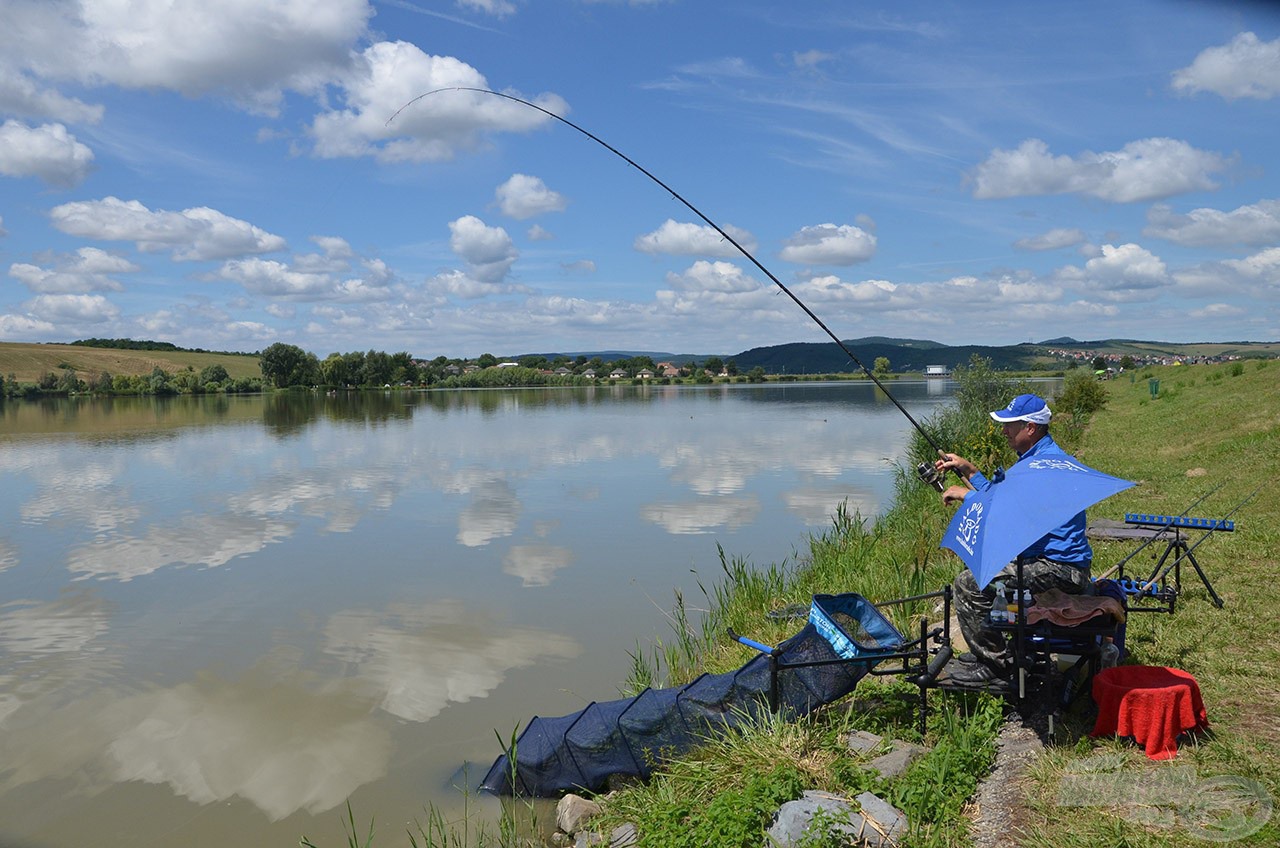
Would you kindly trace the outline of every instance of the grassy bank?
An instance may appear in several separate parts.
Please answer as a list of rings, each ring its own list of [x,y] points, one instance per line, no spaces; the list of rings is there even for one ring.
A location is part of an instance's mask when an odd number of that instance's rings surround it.
[[[1064,787],[1086,768],[1102,767],[1123,787],[1169,776],[1173,767],[1193,769],[1199,779],[1231,775],[1258,781],[1272,799],[1280,800],[1280,628],[1274,591],[1280,536],[1280,508],[1269,488],[1280,469],[1280,363],[1254,362],[1208,367],[1154,369],[1149,376],[1159,379],[1159,396],[1152,397],[1146,373],[1110,384],[1110,403],[1089,428],[1081,455],[1088,463],[1142,484],[1103,504],[1106,516],[1119,517],[1126,511],[1179,515],[1199,497],[1212,492],[1191,514],[1222,519],[1235,507],[1236,532],[1216,534],[1193,551],[1225,605],[1216,609],[1194,570],[1183,568],[1183,591],[1173,615],[1130,616],[1127,634],[1132,664],[1177,666],[1195,675],[1203,694],[1213,732],[1196,743],[1183,746],[1176,761],[1153,763],[1126,744],[1082,738],[1077,744],[1053,750],[1038,763],[1025,844],[1038,846],[1149,845],[1201,845],[1184,820],[1168,821],[1186,811],[1152,802],[1139,807],[1073,809],[1059,806]],[[1269,846],[1280,844],[1280,827],[1274,818],[1266,827],[1232,845]],[[1104,568],[1127,554],[1134,545],[1097,544],[1098,561]],[[1152,568],[1163,546],[1156,544],[1134,558],[1125,570],[1143,572]],[[1202,534],[1188,535],[1193,545]]]
[[[1184,747],[1178,760],[1155,764],[1129,743],[1090,739],[1091,717],[1072,713],[1033,770],[1025,807],[1018,816],[1021,844],[1039,846],[1198,845],[1188,791],[1134,792],[1170,775],[1196,780],[1233,775],[1258,782],[1269,797],[1280,798],[1280,619],[1272,610],[1271,579],[1276,572],[1277,508],[1266,487],[1236,512],[1237,533],[1217,534],[1194,551],[1226,606],[1215,608],[1193,570],[1186,568],[1176,614],[1132,616],[1128,629],[1129,663],[1183,667],[1199,680],[1214,732]],[[893,684],[864,679],[849,702],[793,725],[757,728],[671,764],[661,778],[613,796],[608,807],[612,821],[631,820],[663,838],[642,844],[699,845],[696,823],[724,808],[719,799],[758,789],[762,774],[775,789],[798,773],[805,785],[851,795],[870,787],[912,815],[911,846],[964,846],[972,843],[965,803],[991,762],[998,702],[986,698],[932,699],[937,707],[925,737],[933,752],[893,785],[879,785],[842,746],[843,735],[855,727],[916,741],[910,713]],[[1275,474],[1280,460],[1280,364],[1252,362],[1210,366],[1157,368],[1105,384],[1108,404],[1084,426],[1062,419],[1054,429],[1070,432],[1071,446],[1088,463],[1141,484],[1091,510],[1091,516],[1121,519],[1126,511],[1177,515],[1211,490],[1193,514],[1221,518]],[[637,685],[658,679],[677,684],[699,672],[734,669],[751,655],[723,637],[727,627],[772,644],[794,632],[798,622],[771,620],[767,611],[808,601],[810,593],[856,591],[879,601],[939,588],[953,577],[959,562],[937,545],[949,516],[929,490],[904,474],[895,505],[875,523],[843,515],[830,531],[812,540],[810,557],[793,568],[725,562],[723,588],[712,589],[700,627],[691,626],[677,605],[677,637],[637,661]],[[1129,791],[1128,798],[1064,796],[1077,775],[1103,768],[1116,789]],[[1134,549],[1135,543],[1102,542],[1096,545],[1095,573],[1101,573]],[[1233,844],[1262,846],[1280,843],[1275,821]],[[1130,561],[1128,572],[1147,572],[1164,547],[1157,543]],[[759,844],[761,818],[749,815],[737,823],[753,834],[740,844]],[[930,610],[898,610],[900,628]],[[673,838],[672,818],[683,821],[692,838]],[[971,457],[985,449],[966,435]],[[1152,396],[1150,379],[1159,379],[1159,394]]]

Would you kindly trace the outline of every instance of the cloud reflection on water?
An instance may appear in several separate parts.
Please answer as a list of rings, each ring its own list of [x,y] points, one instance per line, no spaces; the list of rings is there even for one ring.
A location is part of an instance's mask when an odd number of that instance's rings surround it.
[[[486,696],[502,682],[509,671],[546,660],[574,658],[581,653],[581,646],[569,637],[537,629],[504,626],[478,616],[458,601],[439,601],[421,606],[393,605],[385,611],[351,610],[332,615],[325,629],[325,650],[331,655],[354,666],[363,691],[378,701],[383,710],[403,719],[420,722],[430,720],[451,703],[461,703]]]
[[[283,541],[293,533],[292,526],[281,522],[228,513],[210,515],[186,515],[174,526],[151,526],[144,535],[100,539],[72,550],[68,558],[68,569],[82,578],[95,578],[128,581],[171,565],[201,565],[212,568],[223,565],[237,557],[256,553],[268,545]]]
[[[571,638],[540,629],[507,626],[477,614],[458,601],[390,605],[385,611],[347,610],[332,614],[322,631],[303,634],[320,637],[325,654],[353,667],[354,674],[336,675],[303,665],[308,648],[279,646],[238,677],[207,669],[174,686],[122,691],[118,682],[87,681],[75,671],[85,668],[90,652],[106,650],[108,620],[103,603],[81,592],[55,603],[10,605],[0,615],[0,647],[6,654],[51,655],[35,683],[0,676],[0,789],[4,793],[41,780],[72,780],[83,794],[96,794],[119,782],[136,781],[166,786],[175,794],[201,805],[244,798],[274,821],[301,810],[314,814],[339,806],[358,788],[385,775],[393,752],[391,728],[377,717],[374,706],[399,719],[425,723],[450,705],[488,696],[513,669],[578,655],[582,648]]]
[[[542,544],[514,545],[504,557],[503,572],[521,578],[523,585],[528,587],[549,585],[557,571],[568,566],[573,561],[573,553],[569,548]]]
[[[644,519],[658,525],[673,535],[708,533],[719,527],[733,528],[751,523],[760,512],[759,501],[753,497],[728,497],[712,500],[646,505],[640,512]]]

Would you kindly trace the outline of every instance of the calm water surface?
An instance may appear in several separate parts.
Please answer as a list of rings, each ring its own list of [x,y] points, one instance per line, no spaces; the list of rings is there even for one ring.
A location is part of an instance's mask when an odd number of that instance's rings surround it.
[[[793,558],[842,501],[871,515],[892,496],[892,464],[909,436],[907,420],[869,384],[819,385],[615,388],[284,397],[67,400],[0,405],[0,848],[295,845],[303,833],[326,847],[347,844],[338,820],[350,798],[360,821],[376,816],[380,845],[408,844],[404,829],[429,802],[453,812],[460,806],[460,768],[470,761],[474,783],[500,751],[497,738],[535,714],[559,715],[617,695],[636,645],[671,636],[665,616],[677,587],[697,606],[697,582],[718,579],[717,545],[758,565]],[[950,383],[893,384],[894,395],[921,421],[949,397]]]

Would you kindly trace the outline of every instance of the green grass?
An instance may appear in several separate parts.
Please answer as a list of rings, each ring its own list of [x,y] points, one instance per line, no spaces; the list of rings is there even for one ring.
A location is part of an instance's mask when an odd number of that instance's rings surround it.
[[[1146,379],[1112,381],[1107,408],[1095,417],[1079,454],[1092,465],[1141,484],[1104,503],[1106,516],[1120,518],[1127,511],[1177,515],[1204,494],[1212,492],[1191,514],[1221,519],[1234,509],[1235,532],[1212,535],[1192,552],[1226,605],[1216,609],[1193,568],[1183,567],[1183,590],[1173,615],[1131,615],[1126,634],[1132,664],[1179,666],[1197,677],[1207,709],[1213,733],[1183,748],[1172,763],[1152,763],[1130,744],[1087,738],[1088,726],[1072,727],[1079,741],[1051,751],[1038,763],[1028,846],[1203,845],[1177,817],[1178,805],[1151,804],[1137,816],[1133,806],[1089,807],[1085,816],[1055,803],[1066,779],[1099,753],[1114,755],[1117,780],[1149,781],[1173,764],[1194,769],[1199,778],[1234,775],[1257,781],[1274,800],[1280,797],[1280,617],[1274,611],[1280,512],[1269,486],[1280,471],[1280,394],[1276,390],[1277,369],[1265,362],[1151,369],[1150,376],[1160,380],[1160,395],[1152,399]],[[1232,845],[1271,846],[1280,843],[1280,828],[1276,820]],[[1146,576],[1165,546],[1154,543],[1126,565],[1126,572]],[[1103,568],[1125,556],[1134,545],[1097,543],[1097,564]],[[1194,545],[1204,534],[1192,532],[1187,538]]]
[[[46,373],[61,374],[65,368],[73,368],[81,379],[88,379],[103,371],[116,375],[148,375],[156,366],[173,374],[190,367],[197,371],[214,364],[221,364],[232,377],[261,377],[258,356],[182,351],[151,351],[99,348],[71,345],[0,342],[0,374],[8,378],[11,374],[18,382],[33,383]]]

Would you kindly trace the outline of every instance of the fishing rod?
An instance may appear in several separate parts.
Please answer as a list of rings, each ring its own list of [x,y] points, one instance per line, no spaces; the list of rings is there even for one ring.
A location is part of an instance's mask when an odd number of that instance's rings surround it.
[[[941,457],[945,452],[875,375],[806,304],[736,240],[715,222],[658,177],[613,146],[579,125],[530,101],[505,93],[478,87],[457,86],[433,89],[410,100],[388,119],[385,126],[389,126],[401,112],[424,98],[443,92],[463,91],[495,96],[529,107],[574,129],[620,158],[657,184],[712,228],[764,274],[825,332],[861,371],[866,374],[907,419],[915,429]]]
[[[1099,580],[1107,578],[1149,545],[1160,539],[1172,528],[1172,523],[1162,527],[1138,546],[1135,550],[1126,556],[1097,578]],[[1191,510],[1208,497],[1219,490],[1225,485],[1225,480],[1199,498],[1180,513],[1176,517],[1186,517]]]
[[[1210,527],[1204,535],[1187,549],[1157,575],[1153,575],[1141,588],[1142,592],[1150,591],[1158,582],[1162,581],[1171,570],[1185,559],[1189,558],[1195,563],[1192,553],[1202,543],[1211,537],[1220,524],[1249,502],[1261,489],[1265,484],[1260,484],[1257,488],[1223,516],[1220,520]],[[1223,605],[1219,602],[1218,606]]]

